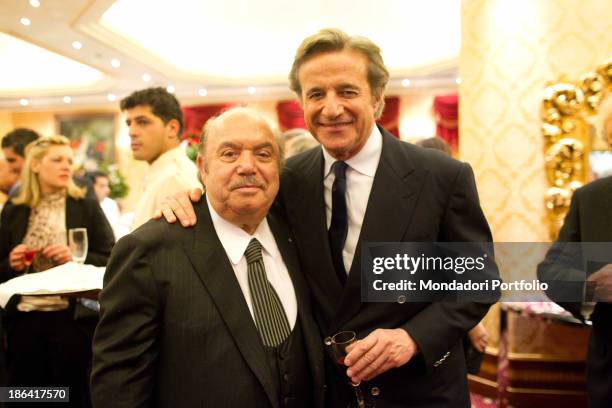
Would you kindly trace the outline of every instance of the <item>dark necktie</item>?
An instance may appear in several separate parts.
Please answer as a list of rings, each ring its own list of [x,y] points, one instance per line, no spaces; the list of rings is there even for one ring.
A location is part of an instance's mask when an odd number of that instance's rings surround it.
[[[347,164],[342,161],[336,161],[332,166],[335,177],[332,187],[332,217],[330,227],[328,233],[332,257],[337,276],[343,286],[346,282],[347,277],[342,254],[348,231],[348,219],[346,201],[346,172]]]
[[[289,335],[291,331],[289,323],[282,304],[276,292],[267,279],[265,268],[262,256],[262,247],[258,239],[252,238],[244,254],[248,265],[248,281],[256,325],[260,333],[264,345],[271,347],[275,347],[283,342]]]

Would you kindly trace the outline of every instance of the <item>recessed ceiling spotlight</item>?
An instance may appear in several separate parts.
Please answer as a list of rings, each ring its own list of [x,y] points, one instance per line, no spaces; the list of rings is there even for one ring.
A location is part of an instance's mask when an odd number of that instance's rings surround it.
[[[22,17],[20,20],[21,24],[25,26],[29,26],[31,25],[31,21],[30,19],[26,17]]]
[[[63,102],[67,104],[70,104],[72,100],[73,99],[69,96],[64,96],[63,98]]]
[[[256,88],[254,86],[250,86],[249,88],[248,86],[247,92],[252,95],[256,93]]]
[[[19,102],[21,106],[28,106],[29,104],[29,103],[28,99],[22,98]]]
[[[146,73],[141,76],[143,77],[141,77],[144,82],[148,82],[151,81],[151,76],[148,74]]]
[[[175,90],[175,87],[173,85],[169,85],[168,87],[167,85],[167,92],[169,93],[174,94]]]
[[[77,50],[80,50],[82,47],[82,43],[78,41],[73,41],[72,43],[72,47]]]
[[[409,87],[411,82],[410,80],[406,78],[407,79],[402,79],[401,84],[404,87]]]
[[[108,93],[107,96],[107,100],[112,102],[115,101],[116,101],[116,95],[112,93]]]
[[[111,66],[115,68],[119,68],[121,65],[121,61],[119,59],[115,58],[114,57],[111,61]]]
[[[38,0],[30,0],[29,3],[32,6],[30,7],[38,8],[40,5],[40,1]]]
[[[460,77],[457,77],[455,80],[456,84],[459,85],[460,85],[462,81]]]
[[[206,89],[204,88],[202,88],[198,90],[198,94],[201,96],[207,96],[208,93]]]

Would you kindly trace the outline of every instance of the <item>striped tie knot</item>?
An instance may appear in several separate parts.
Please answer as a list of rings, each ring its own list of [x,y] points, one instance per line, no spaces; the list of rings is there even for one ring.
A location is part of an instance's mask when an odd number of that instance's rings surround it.
[[[256,238],[252,238],[247,247],[244,254],[248,264],[262,260],[262,246],[260,242]]]

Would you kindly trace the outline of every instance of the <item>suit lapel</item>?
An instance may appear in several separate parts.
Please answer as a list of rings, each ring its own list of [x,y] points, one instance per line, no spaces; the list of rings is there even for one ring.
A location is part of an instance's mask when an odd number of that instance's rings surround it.
[[[288,229],[278,221],[276,217],[271,214],[269,214],[267,218],[269,226],[274,236],[275,241],[290,275],[294,287],[298,305],[298,313],[301,312],[301,307],[305,302],[306,288],[302,286],[303,277],[298,275],[300,269],[297,260],[297,255],[290,236]]]
[[[272,378],[264,347],[260,340],[260,336],[254,323],[244,297],[227,256],[216,234],[208,208],[205,197],[195,207],[198,222],[193,230],[193,239],[185,245],[184,249],[198,275],[207,289],[228,329],[235,341],[237,347],[245,360],[262,385],[272,405],[278,408],[278,391]]]
[[[293,181],[284,185],[284,194],[287,211],[291,220],[291,224],[297,231],[296,237],[301,240],[298,244],[301,257],[315,257],[319,260],[320,268],[308,270],[314,276],[308,276],[309,281],[314,282],[325,295],[327,299],[340,299],[342,292],[342,286],[334,272],[327,231],[325,205],[323,194],[323,155],[320,148],[314,151],[310,160],[306,161],[303,169],[287,170],[293,172]]]
[[[381,158],[374,179],[353,261],[340,304],[336,314],[331,332],[338,331],[346,321],[350,320],[358,311],[361,305],[361,259],[362,243],[377,242],[401,242],[411,221],[419,195],[425,179],[425,172],[421,170],[416,170],[411,158],[403,152],[399,144],[404,143],[396,139],[381,128],[383,136],[383,144]]]

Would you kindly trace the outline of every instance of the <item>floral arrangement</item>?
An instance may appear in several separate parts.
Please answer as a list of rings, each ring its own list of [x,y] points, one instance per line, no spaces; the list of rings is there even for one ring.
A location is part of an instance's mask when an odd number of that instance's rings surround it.
[[[196,135],[191,135],[186,138],[187,145],[186,150],[187,155],[191,160],[195,162],[197,157],[199,142],[200,144],[200,136]]]
[[[102,165],[100,169],[108,174],[109,178],[110,190],[110,198],[114,199],[118,199],[123,198],[127,195],[129,191],[129,187],[123,175],[119,170],[116,165],[112,164],[113,165]]]

